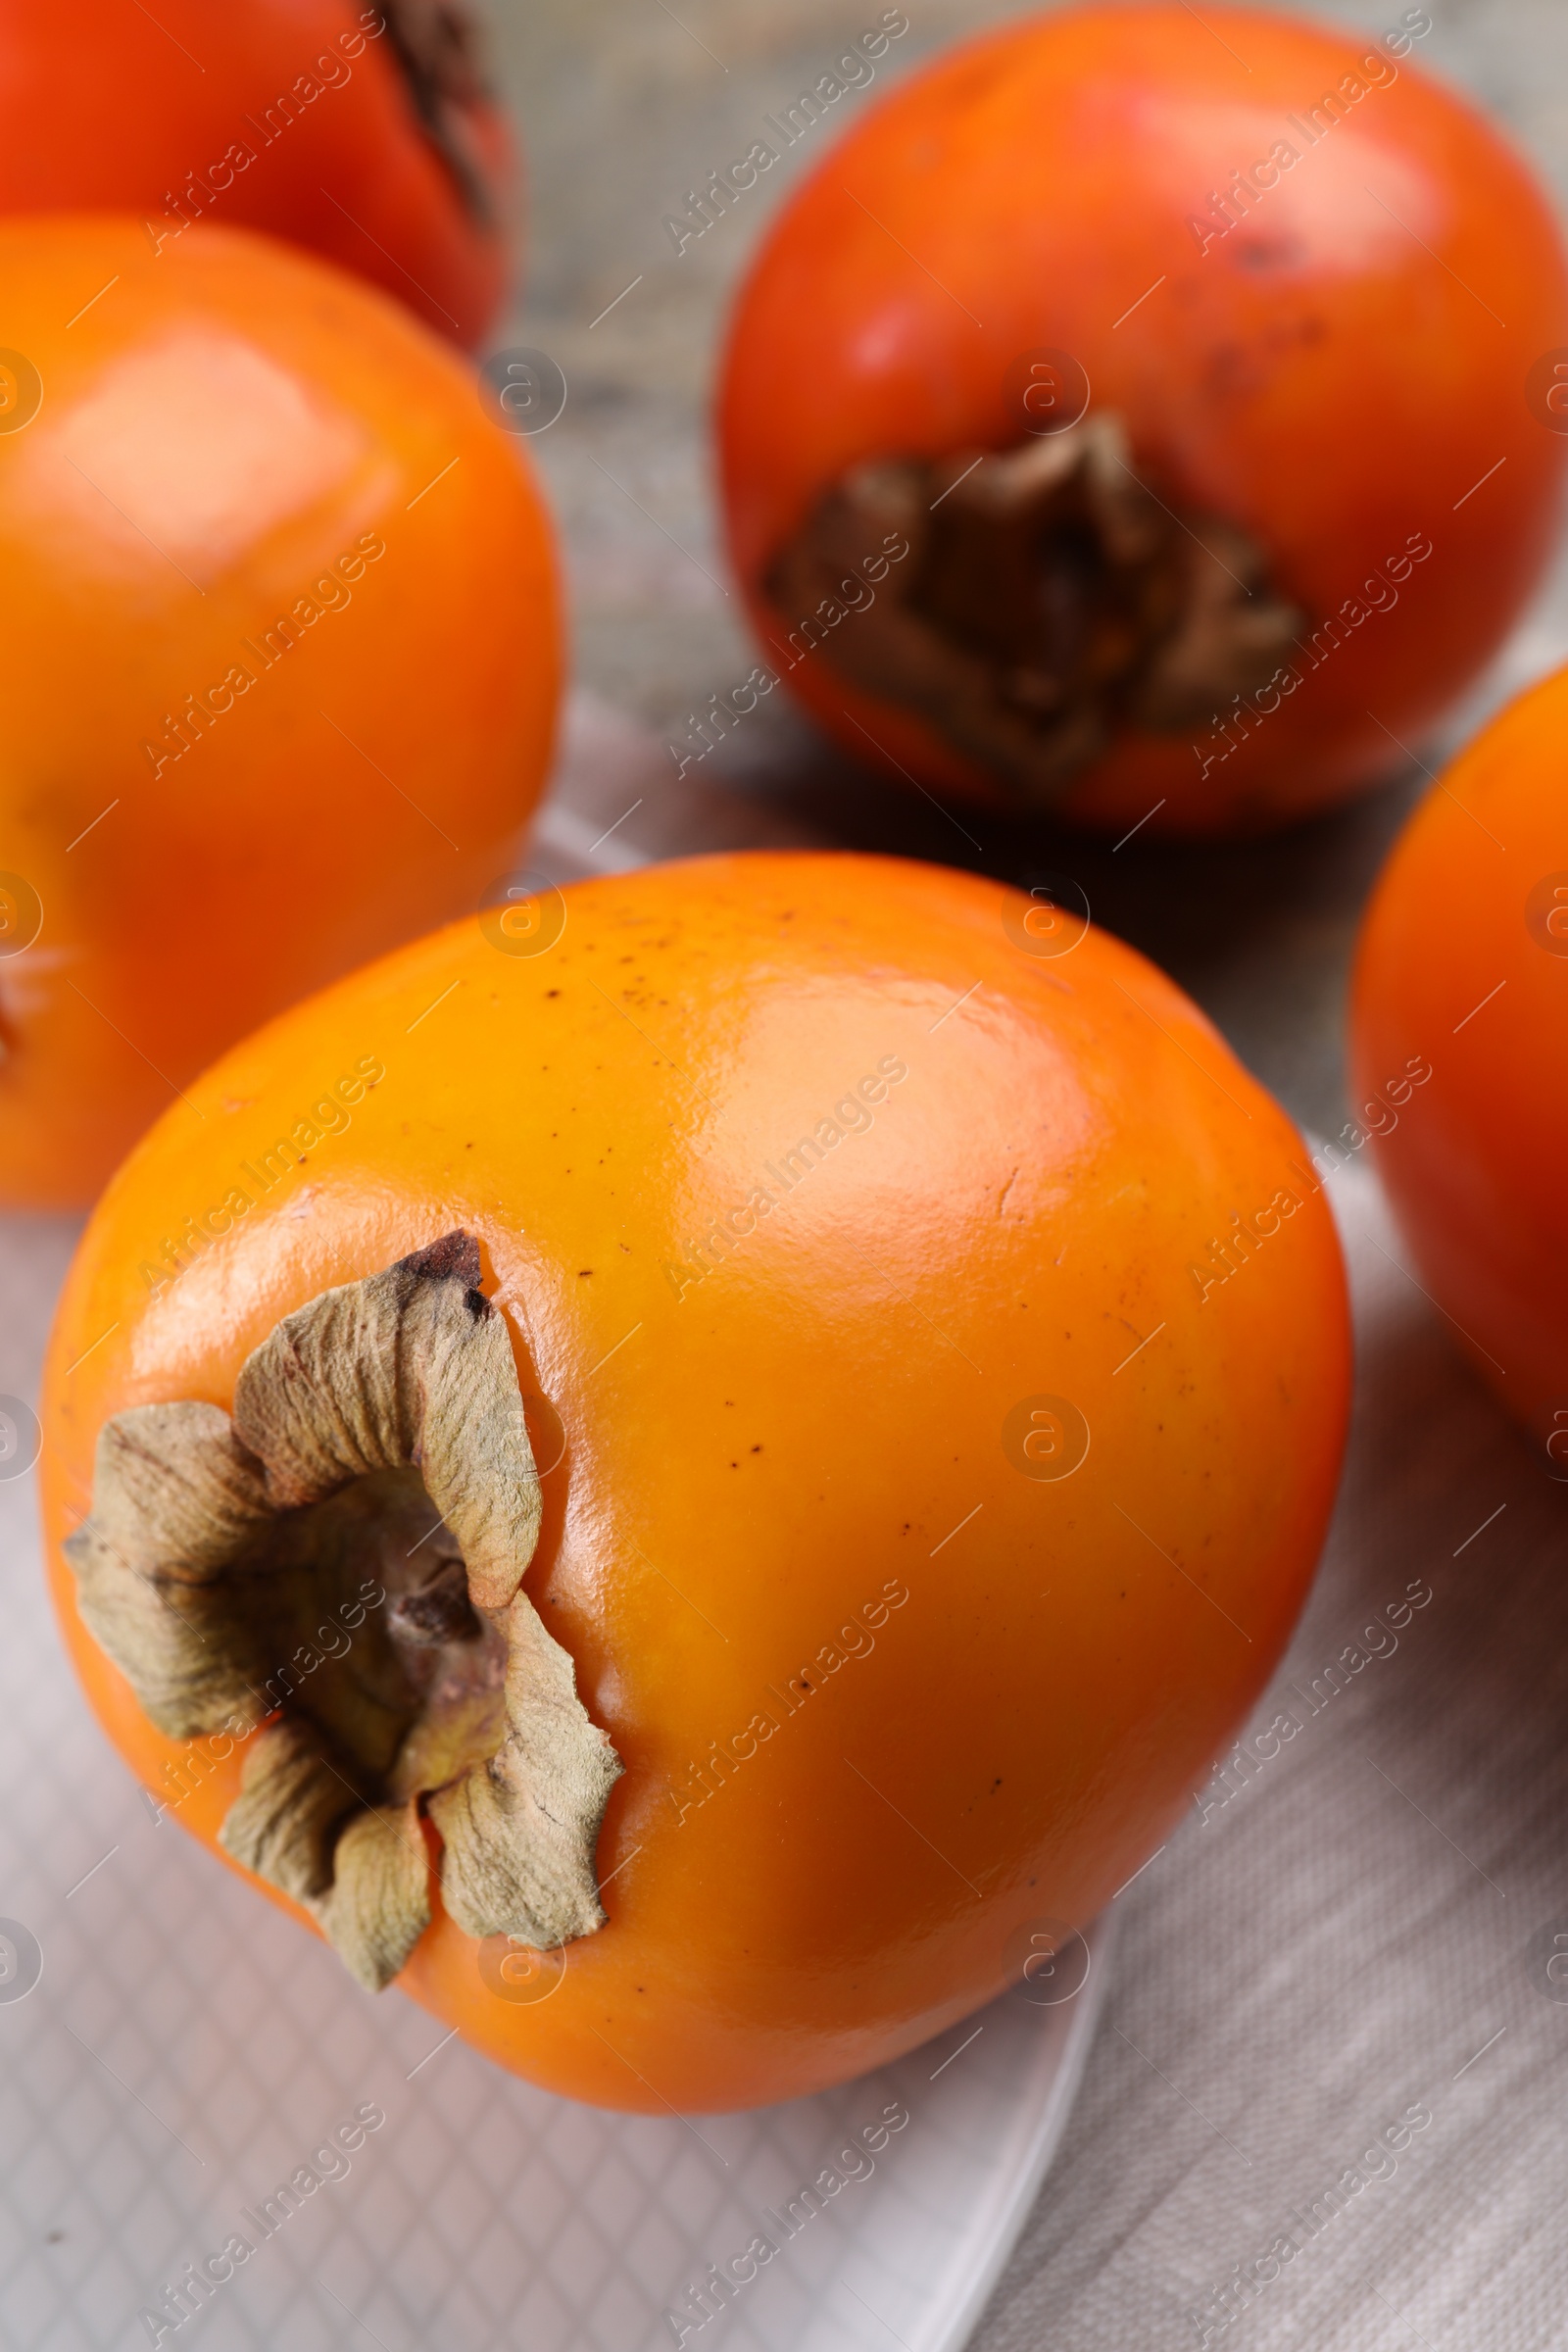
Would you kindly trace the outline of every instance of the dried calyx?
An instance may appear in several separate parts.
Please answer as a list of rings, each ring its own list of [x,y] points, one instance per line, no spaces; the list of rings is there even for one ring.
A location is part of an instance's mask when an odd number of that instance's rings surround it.
[[[476,224],[488,229],[496,225],[494,202],[484,163],[470,128],[469,111],[490,96],[478,24],[466,0],[379,0],[386,30],[421,127],[440,155]]]
[[[444,1908],[469,1936],[505,1935],[550,1949],[603,1925],[593,1849],[619,1759],[577,1698],[571,1658],[547,1633],[520,1585],[539,1537],[541,1496],[505,1321],[480,1293],[477,1244],[461,1232],[365,1280],[329,1291],[283,1320],[242,1367],[231,1415],[195,1400],[136,1407],[113,1417],[99,1434],[91,1516],[67,1544],[84,1622],[130,1682],[151,1720],[171,1738],[263,1727],[247,1748],[241,1789],[220,1833],[230,1854],[310,1909],[356,1977],[377,1989],[396,1974],[430,1919],[428,1819],[440,1833],[439,1880]]]
[[[920,715],[958,752],[986,768],[1022,804],[1049,806],[1121,730],[1182,731],[1271,681],[1301,625],[1301,616],[1268,589],[1261,552],[1240,528],[1206,514],[1178,515],[1129,469],[1124,435],[1113,416],[1099,416],[1004,454],[963,451],[939,461],[890,460],[858,466],[832,488],[774,564],[764,585],[798,654],[809,649],[852,683]],[[856,568],[906,542],[870,599]]]

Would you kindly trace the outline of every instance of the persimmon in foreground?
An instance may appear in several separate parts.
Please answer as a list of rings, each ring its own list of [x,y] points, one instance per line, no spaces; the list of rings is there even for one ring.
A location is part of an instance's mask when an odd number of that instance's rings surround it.
[[[1568,1102],[1559,1075],[1568,1008],[1568,812],[1563,805],[1562,757],[1568,722],[1568,670],[1560,670],[1518,697],[1456,757],[1408,821],[1377,884],[1362,929],[1353,989],[1350,1038],[1357,1122],[1373,1137],[1378,1170],[1423,1281],[1476,1368],[1544,1450],[1538,1457],[1557,1479],[1568,1474]],[[1417,1095],[1399,1090],[1401,1074],[1423,1066],[1428,1074]]]
[[[1553,368],[1568,347],[1568,266],[1548,199],[1499,132],[1416,63],[1431,16],[1410,7],[1377,37],[1250,7],[1142,0],[1063,8],[1004,24],[937,57],[865,111],[778,212],[737,299],[717,407],[731,549],[770,663],[852,755],[885,772],[1113,830],[1204,834],[1274,826],[1327,806],[1388,774],[1500,643],[1550,553],[1565,454]]]
[[[1156,1845],[1271,1671],[1312,1571],[1334,1492],[1347,1409],[1348,1321],[1338,1243],[1291,1124],[1173,984],[1113,939],[994,883],[896,860],[760,854],[693,861],[526,899],[411,946],[285,1015],[212,1069],[125,1162],[88,1226],[52,1341],[45,1460],[58,1608],[85,1690],[132,1769],[189,1828],[318,1927],[365,1984],[392,1979],[498,2061],[560,2092],[634,2110],[736,2108],[811,2091],[908,2049],[1015,1981],[1036,1937],[1087,1923]]]
[[[516,438],[485,417],[467,368],[402,309],[359,280],[265,237],[214,228],[154,254],[137,220],[93,217],[0,221],[5,351],[0,351],[0,672],[8,749],[0,786],[0,1206],[85,1204],[137,1136],[214,1055],[272,1013],[358,963],[475,905],[509,862],[549,762],[559,684],[559,603],[549,523]]]

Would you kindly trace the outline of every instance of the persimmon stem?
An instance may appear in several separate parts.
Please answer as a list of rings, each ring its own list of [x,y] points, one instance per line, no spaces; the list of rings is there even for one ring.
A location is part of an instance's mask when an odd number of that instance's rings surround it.
[[[1050,806],[1121,732],[1172,733],[1206,722],[1235,696],[1261,690],[1287,659],[1302,618],[1268,587],[1261,552],[1239,527],[1208,515],[1177,513],[1133,472],[1118,420],[1104,414],[1004,453],[961,450],[942,459],[891,459],[856,466],[829,490],[773,564],[764,585],[798,659],[809,653],[856,685],[915,713],[1023,804]]]
[[[166,1735],[256,1731],[220,1839],[239,1861],[309,1908],[355,1974],[376,1989],[398,1972],[430,1917],[425,1814],[441,1831],[440,1884],[447,1912],[473,1936],[502,1933],[549,1949],[602,1926],[593,1849],[619,1759],[577,1698],[571,1658],[546,1632],[520,1585],[538,1540],[541,1499],[506,1323],[480,1292],[477,1244],[459,1233],[370,1278],[327,1292],[283,1320],[241,1368],[231,1415],[195,1400],[129,1408],[99,1432],[91,1516],[67,1543],[83,1619]]]
[[[489,231],[496,227],[495,207],[488,179],[468,127],[466,110],[490,95],[478,24],[466,0],[379,0],[387,34],[421,129],[435,148],[475,224]]]

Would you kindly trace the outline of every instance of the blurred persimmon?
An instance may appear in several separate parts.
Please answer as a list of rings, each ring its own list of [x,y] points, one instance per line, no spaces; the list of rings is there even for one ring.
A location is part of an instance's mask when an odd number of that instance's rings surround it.
[[[517,172],[506,114],[488,90],[468,0],[236,0],[217,10],[206,0],[162,0],[151,10],[127,0],[84,0],[63,15],[29,0],[0,0],[0,213],[124,211],[141,215],[149,251],[163,251],[205,223],[261,229],[305,246],[384,287],[443,334],[471,346],[481,342],[506,294],[513,257]]]
[[[1568,358],[1568,273],[1551,207],[1520,157],[1470,104],[1418,71],[1411,51],[1432,21],[1417,7],[1377,37],[1252,8],[1143,0],[1031,16],[942,55],[866,112],[795,192],[767,232],[734,310],[717,409],[732,555],[769,660],[824,728],[883,772],[1107,829],[1195,834],[1264,829],[1332,804],[1386,775],[1498,646],[1553,546],[1566,443],[1547,405]]]
[[[1563,745],[1568,736],[1568,670],[1561,670],[1514,700],[1450,764],[1407,823],[1379,880],[1363,925],[1352,995],[1351,1041],[1356,1123],[1374,1139],[1375,1161],[1419,1272],[1456,1342],[1544,1450],[1539,1457],[1554,1477],[1568,1476],[1568,1104],[1559,1074],[1568,1017],[1568,810],[1563,792]]]
[[[5,349],[0,352],[0,683],[7,715],[0,830],[0,1204],[64,1204],[88,1200],[132,1140],[224,1044],[339,972],[476,902],[500,871],[543,785],[557,707],[560,628],[551,530],[516,439],[487,417],[466,365],[399,306],[357,279],[273,240],[218,228],[155,255],[136,220],[38,217],[0,222]]]
[[[1177,988],[1128,948],[1020,892],[907,860],[759,854],[699,860],[525,896],[404,950],[282,1016],[192,1085],[121,1169],[89,1223],[52,1337],[43,1455],[59,1614],[89,1699],[133,1771],[184,1825],[319,1926],[363,1982],[402,1986],[500,2063],[570,2096],[661,2113],[787,2099],[891,2059],[993,1996],[1089,1921],[1156,1846],[1273,1669],[1314,1565],[1335,1491],[1348,1400],[1348,1314],[1336,1233],[1291,1123]]]

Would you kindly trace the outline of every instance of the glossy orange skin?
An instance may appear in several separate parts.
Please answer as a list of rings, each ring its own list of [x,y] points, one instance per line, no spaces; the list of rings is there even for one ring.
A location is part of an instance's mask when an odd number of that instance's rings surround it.
[[[124,210],[146,219],[149,241],[182,238],[207,223],[263,230],[302,245],[386,289],[439,332],[471,347],[483,341],[507,293],[514,257],[518,173],[504,111],[485,100],[463,110],[465,145],[488,193],[487,220],[479,218],[421,122],[380,11],[352,0],[251,0],[215,10],[208,0],[170,0],[150,12],[120,0],[84,0],[68,12],[38,7],[33,0],[0,0],[0,213]]]
[[[1559,1075],[1568,1003],[1568,826],[1562,792],[1562,747],[1568,728],[1568,669],[1519,696],[1458,756],[1407,824],[1387,863],[1365,916],[1355,972],[1350,1028],[1357,1120],[1376,1136],[1374,1157],[1422,1280],[1445,1313],[1453,1338],[1544,1449],[1538,1458],[1559,1478],[1568,1468],[1568,1108]],[[1433,1075],[1405,1104],[1390,1105],[1384,1080],[1413,1055],[1429,1059]]]
[[[39,371],[43,401],[29,423],[0,434],[0,685],[8,716],[0,783],[0,873],[21,875],[43,907],[36,943],[0,960],[0,1204],[64,1205],[90,1200],[135,1137],[214,1055],[261,1020],[369,956],[479,903],[540,794],[552,746],[562,658],[551,528],[516,439],[486,420],[466,367],[403,310],[358,280],[271,240],[217,229],[154,255],[134,220],[62,218],[0,222],[6,335]],[[0,948],[24,935],[0,897]]]
[[[1296,1131],[1173,983],[1102,932],[1043,962],[1008,936],[1029,903],[991,882],[891,859],[764,854],[699,860],[571,887],[564,932],[548,953],[514,959],[459,924],[338,985],[226,1056],[136,1150],[94,1213],[64,1297],[46,1380],[45,1488],[54,1544],[82,1516],[97,1427],[129,1403],[186,1396],[227,1403],[242,1359],[287,1310],[461,1224],[481,1240],[487,1288],[509,1318],[523,1390],[550,1399],[565,1433],[527,1587],[625,1764],[597,1849],[610,1926],[568,1946],[564,1981],[539,2006],[513,2005],[485,1988],[471,1941],[440,1919],[414,1953],[402,1986],[499,2062],[562,2093],[647,2112],[743,2107],[810,2091],[907,2049],[999,1991],[1032,1921],[1088,1922],[1159,1841],[1273,1666],[1312,1571],[1335,1488],[1348,1401],[1348,1322],[1338,1241],[1315,1194],[1244,1271],[1200,1302],[1186,1260],[1291,1182]],[[367,1054],[386,1069],[344,1129],[153,1298],[138,1268],[176,1209],[217,1200],[278,1123]],[[135,1773],[157,1792],[186,1751],[157,1735],[80,1624],[56,1551],[60,1620],[93,1707]],[[1059,1482],[1021,1475],[1002,1444],[1008,1410],[1040,1392],[1069,1397],[1090,1425],[1088,1458]],[[768,1170],[879,1067],[887,1083],[872,1114],[786,1189]],[[176,1816],[209,1843],[236,1781],[238,1754],[218,1765]],[[908,1594],[835,1666],[823,1654],[890,1583]],[[693,1275],[693,1244],[751,1205],[757,1228]],[[684,1814],[695,1760],[755,1747]],[[785,1688],[803,1666],[824,1686],[786,1713]]]
[[[1471,106],[1374,40],[1256,9],[1157,4],[1073,8],[1013,24],[945,54],[861,114],[778,215],[738,296],[717,400],[731,552],[765,650],[813,716],[860,760],[942,792],[993,794],[992,781],[910,713],[841,683],[818,652],[800,660],[759,588],[775,552],[846,467],[876,456],[1013,448],[1026,438],[1018,363],[1044,346],[1067,350],[1088,373],[1091,413],[1115,412],[1129,428],[1135,468],[1184,511],[1238,522],[1265,551],[1274,582],[1313,621],[1382,603],[1317,662],[1222,731],[1203,723],[1181,735],[1125,735],[1066,792],[1060,812],[1088,826],[1201,835],[1266,829],[1345,799],[1392,769],[1490,657],[1539,576],[1553,540],[1566,442],[1526,407],[1526,373],[1542,354],[1568,344],[1568,285],[1562,242],[1543,193],[1517,155]],[[1236,226],[1201,249],[1189,219],[1282,137],[1299,153]],[[1374,51],[1386,75],[1312,148],[1286,125]],[[1364,592],[1414,534],[1433,543],[1427,560]]]

